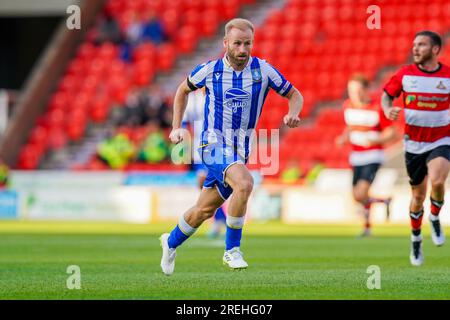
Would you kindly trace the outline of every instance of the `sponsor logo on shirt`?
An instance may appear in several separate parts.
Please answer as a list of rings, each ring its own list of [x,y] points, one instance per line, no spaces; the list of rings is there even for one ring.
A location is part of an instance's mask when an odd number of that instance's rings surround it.
[[[418,107],[431,108],[432,108],[432,109],[437,107],[437,104],[436,103],[422,102],[418,102],[417,105]]]
[[[408,95],[405,100],[406,105],[408,105],[412,102],[416,100],[416,96],[414,95]]]
[[[449,97],[450,96],[439,97],[433,96],[429,97],[425,96],[418,96],[419,101],[430,102],[428,101],[440,102],[444,102],[448,101]]]
[[[233,108],[233,112],[237,112],[238,108],[244,108],[250,106],[251,102],[250,97],[251,96],[248,92],[238,88],[231,88],[227,90],[226,91],[224,97],[224,102],[227,107]]]

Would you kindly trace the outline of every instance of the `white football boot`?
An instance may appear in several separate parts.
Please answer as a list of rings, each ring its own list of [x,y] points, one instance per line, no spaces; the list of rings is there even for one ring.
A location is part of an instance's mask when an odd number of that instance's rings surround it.
[[[229,267],[230,268],[236,270],[246,269],[248,266],[247,262],[243,259],[243,254],[240,250],[239,247],[235,247],[227,251],[225,251],[223,258],[223,263]]]
[[[430,213],[429,219],[431,227],[431,235],[433,243],[437,246],[441,246],[443,245],[445,241],[445,237],[444,232],[441,226],[440,221],[438,216],[434,216]]]
[[[421,235],[417,236],[412,235],[411,238],[411,244],[410,261],[413,266],[421,266],[423,263],[424,259],[422,251],[422,237]]]
[[[171,234],[167,233],[165,233],[161,235],[160,240],[161,245],[163,253],[162,252],[161,266],[163,273],[168,276],[172,275],[174,271],[176,254],[176,249],[172,248],[169,248],[168,241],[169,235]]]

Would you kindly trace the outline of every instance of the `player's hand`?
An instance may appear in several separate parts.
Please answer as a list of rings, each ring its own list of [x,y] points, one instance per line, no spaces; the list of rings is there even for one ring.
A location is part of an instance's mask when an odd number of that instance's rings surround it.
[[[290,127],[290,128],[294,128],[299,126],[300,122],[300,118],[297,116],[292,115],[288,114],[284,116],[283,120],[284,124]]]
[[[179,128],[177,129],[173,129],[170,134],[169,137],[169,138],[172,143],[177,144],[183,141],[183,129]]]
[[[387,113],[385,113],[386,117],[390,120],[394,121],[398,119],[399,118],[399,114],[401,110],[401,108],[399,107],[392,107],[388,109]]]

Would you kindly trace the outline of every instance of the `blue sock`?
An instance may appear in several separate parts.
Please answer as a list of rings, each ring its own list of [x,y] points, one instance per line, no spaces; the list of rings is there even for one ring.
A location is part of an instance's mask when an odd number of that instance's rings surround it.
[[[189,236],[183,233],[180,229],[178,225],[171,231],[168,241],[169,248],[175,248],[182,244],[183,242],[189,238]]]
[[[169,248],[175,248],[179,246],[185,241],[193,234],[194,234],[197,229],[192,227],[185,221],[184,216],[181,216],[177,225],[171,232],[168,241]]]
[[[214,220],[217,221],[221,221],[225,222],[226,220],[225,212],[224,211],[222,207],[219,207],[216,211],[214,216]]]
[[[226,250],[229,250],[235,247],[240,247],[240,244],[242,236],[242,229],[244,222],[245,217],[235,217],[227,216],[226,219],[227,226],[225,243],[226,241]]]
[[[242,228],[240,229],[234,229],[228,226],[227,225],[226,238],[226,250],[230,250],[235,247],[240,247],[240,243],[242,236]]]

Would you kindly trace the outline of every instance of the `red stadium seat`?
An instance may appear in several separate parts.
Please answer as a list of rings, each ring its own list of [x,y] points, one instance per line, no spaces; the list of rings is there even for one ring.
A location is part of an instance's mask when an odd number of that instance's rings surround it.
[[[159,47],[157,63],[157,69],[161,70],[162,71],[168,71],[173,65],[175,61],[176,57],[176,50],[173,44],[164,44]]]
[[[223,7],[222,14],[223,20],[228,20],[236,16],[240,4],[238,0],[230,0],[226,1],[223,1],[222,3]]]
[[[178,11],[174,9],[169,9],[164,12],[161,18],[161,21],[164,29],[166,33],[170,38],[174,38],[176,35],[177,31],[179,27],[179,23],[180,15]]]
[[[130,87],[130,83],[125,79],[122,77],[118,76],[107,80],[107,91],[113,101],[122,104],[125,102]],[[143,74],[144,80],[147,79],[147,75]],[[138,80],[141,81],[143,80]]]
[[[79,48],[77,51],[77,58],[78,56],[81,60],[86,61],[92,60],[96,54],[96,50],[97,51],[95,47],[92,43],[86,42],[84,42]]]
[[[39,161],[41,156],[38,151],[36,147],[33,145],[28,144],[24,146],[21,150],[19,155],[17,167],[20,169],[25,170],[33,170],[37,168],[39,164]]]
[[[51,150],[58,150],[65,146],[67,143],[67,138],[65,129],[61,127],[57,128],[53,128],[49,130],[49,136],[48,145]]]
[[[155,45],[150,42],[147,42],[140,45],[136,48],[134,49],[133,54],[133,60],[136,61],[146,60],[149,62],[153,62],[155,58],[157,49],[156,49]]]
[[[191,52],[197,44],[198,35],[197,31],[194,27],[190,26],[186,27],[184,27],[179,30],[179,33],[177,39],[177,46],[180,52],[185,54]]]
[[[47,150],[48,130],[43,126],[36,126],[32,131],[28,141],[31,144],[37,146],[43,151]]]
[[[118,48],[113,44],[108,42],[104,42],[100,47],[97,54],[97,57],[104,61],[106,61],[110,62],[118,56]]]
[[[203,36],[208,37],[212,37],[215,33],[217,29],[219,20],[219,16],[217,11],[212,10],[208,10],[203,13],[203,17],[201,21],[201,24],[200,29]]]
[[[93,99],[90,110],[90,116],[93,121],[97,123],[99,123],[104,122],[107,118],[109,111],[110,102],[108,96],[106,95],[98,95]]]

